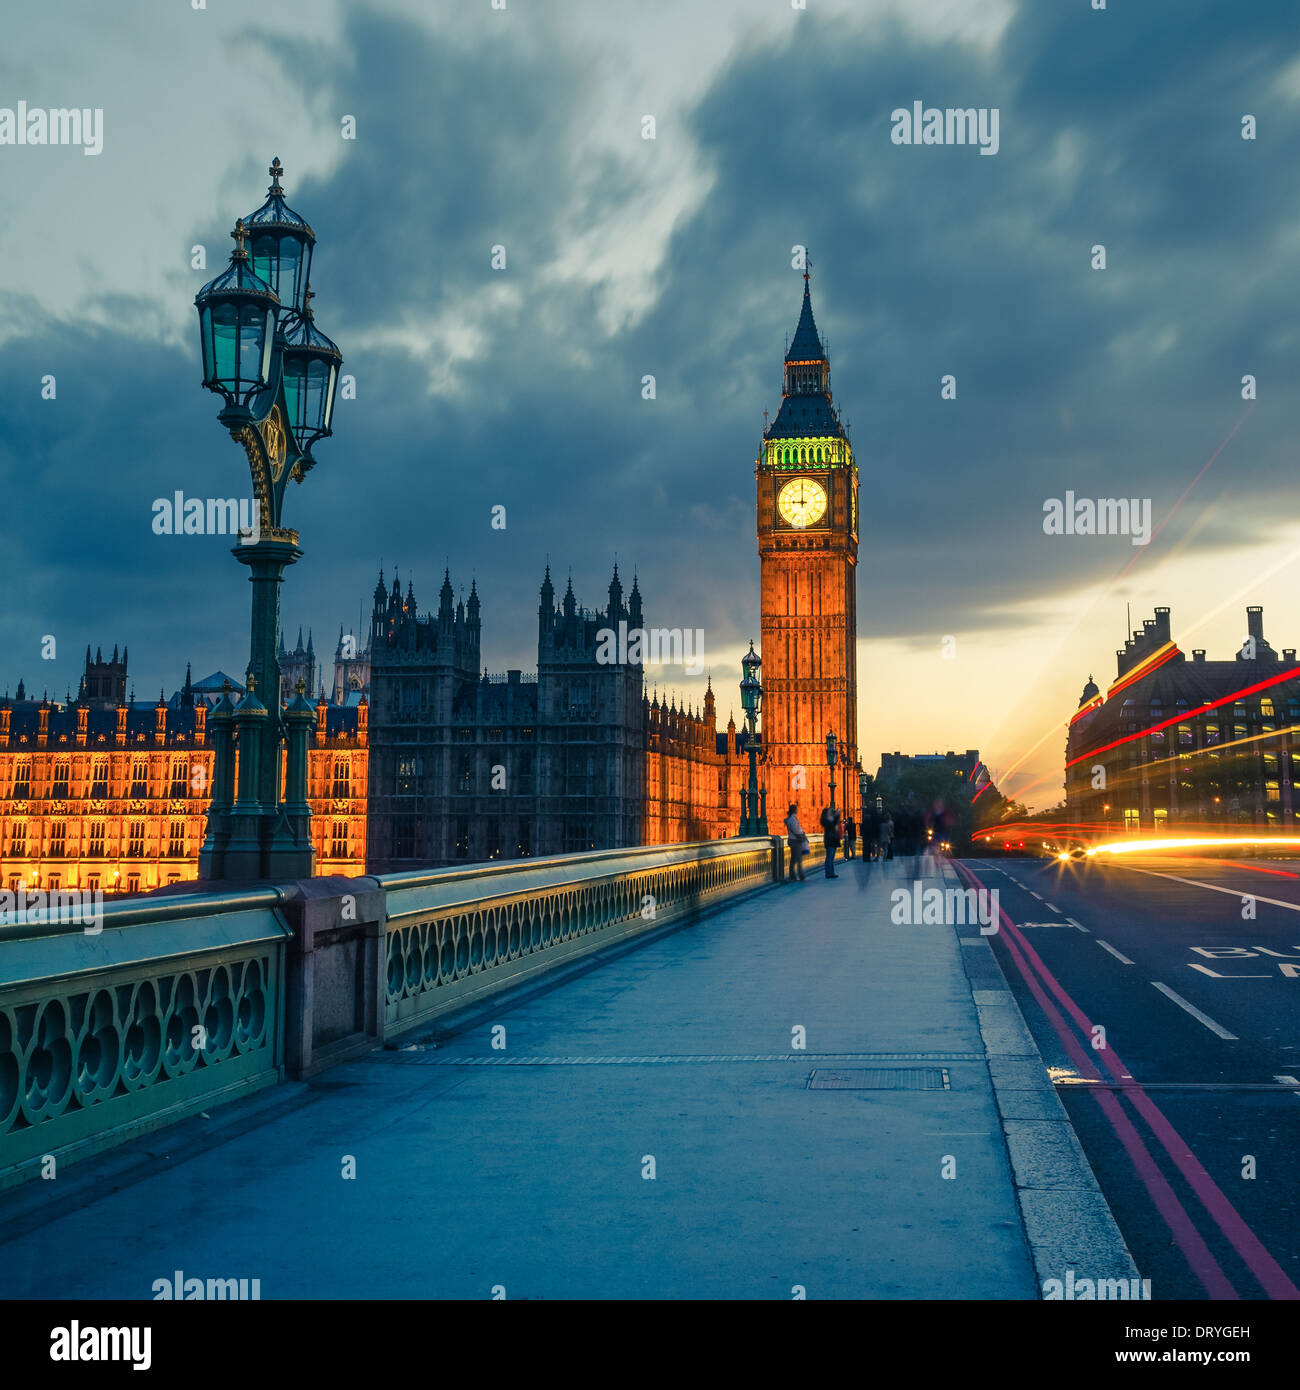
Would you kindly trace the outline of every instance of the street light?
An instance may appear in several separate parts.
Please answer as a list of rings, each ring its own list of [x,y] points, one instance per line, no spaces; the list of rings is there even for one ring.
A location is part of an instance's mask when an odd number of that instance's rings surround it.
[[[238,881],[308,877],[312,871],[311,814],[306,795],[306,747],[315,716],[302,691],[283,707],[276,650],[279,633],[279,592],[285,568],[301,558],[297,532],[282,525],[283,498],[290,478],[300,483],[314,465],[313,446],[332,433],[332,416],[342,358],[337,346],[314,325],[309,278],[316,237],[304,219],[285,204],[280,180],[283,169],[277,157],[270,166],[272,181],[265,204],[236,224],[231,265],[197,294],[205,386],[224,398],[218,420],[245,450],[259,522],[231,552],[249,568],[253,589],[249,663],[245,694],[236,705],[226,693],[213,712],[214,776],[206,835],[199,862],[199,878]],[[240,773],[236,787],[236,746]]]
[[[227,404],[223,416],[250,418],[249,403],[270,387],[275,330],[281,302],[273,289],[253,271],[245,245],[247,234],[244,222],[240,219],[231,235],[237,243],[228,269],[203,287],[195,301],[199,311],[205,388],[221,394]]]
[[[738,834],[743,835],[768,835],[766,815],[766,790],[759,791],[757,777],[756,722],[760,713],[763,691],[757,673],[761,666],[761,659],[755,651],[751,640],[748,653],[742,658],[743,677],[740,684],[741,700],[747,727],[746,745],[749,763],[749,776],[748,789],[741,792],[742,814]]]
[[[835,734],[832,730],[826,736],[826,758],[830,774],[830,808],[833,812],[835,808],[835,769],[837,761],[837,742]]]

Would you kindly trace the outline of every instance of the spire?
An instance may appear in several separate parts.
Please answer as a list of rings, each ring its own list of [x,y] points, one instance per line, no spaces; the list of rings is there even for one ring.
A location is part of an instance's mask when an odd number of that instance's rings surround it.
[[[621,615],[623,608],[622,598],[623,594],[622,586],[619,577],[617,561],[615,561],[612,578],[609,587],[609,618],[611,622],[617,622]]]
[[[805,260],[804,288],[800,315],[794,336],[787,351],[785,361],[790,362],[825,361],[825,355],[815,322],[811,304],[809,262]]]
[[[449,568],[445,568],[444,581],[439,592],[439,618],[442,623],[450,624],[453,616],[453,591],[450,579]]]
[[[796,331],[785,354],[782,402],[776,416],[763,433],[766,440],[847,439],[846,431],[832,403],[828,357],[820,338],[812,311],[809,273],[806,268],[801,309]],[[822,446],[801,446],[782,451],[781,463],[825,461],[820,455],[814,458],[813,450]]]

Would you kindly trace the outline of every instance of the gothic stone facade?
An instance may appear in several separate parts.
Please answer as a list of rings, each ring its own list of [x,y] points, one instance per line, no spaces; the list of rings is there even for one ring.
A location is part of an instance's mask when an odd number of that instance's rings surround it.
[[[404,596],[397,578],[387,590],[382,575],[375,591],[369,644],[372,705],[368,843],[370,872],[711,838],[736,833],[741,782],[747,771],[733,725],[718,735],[711,688],[699,713],[647,698],[641,666],[601,660],[601,631],[643,627],[642,600],[636,580],[626,599],[615,567],[604,610],[579,608],[570,584],[558,607],[548,566],[539,597],[537,674],[483,675],[480,657],[481,605],[475,584],[466,600],[454,603],[449,573],[443,579],[437,612],[420,615],[410,584]]]
[[[798,804],[806,828],[830,799],[825,738],[833,731],[840,755],[847,758],[850,783],[856,780],[858,757],[856,663],[856,573],[858,542],[858,471],[849,437],[831,395],[829,362],[813,318],[807,271],[800,317],[784,363],[783,394],[778,414],[766,430],[755,467],[757,535],[761,571],[762,738],[768,759],[769,823],[779,824],[790,801]],[[841,805],[850,804],[851,793],[841,793]]]

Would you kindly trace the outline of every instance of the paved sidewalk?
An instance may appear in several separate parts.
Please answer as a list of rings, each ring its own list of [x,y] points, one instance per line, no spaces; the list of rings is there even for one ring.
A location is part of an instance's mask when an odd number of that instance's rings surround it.
[[[490,1298],[496,1285],[512,1298],[791,1298],[800,1285],[809,1298],[1037,1298],[1038,1285],[964,957],[972,955],[951,926],[891,924],[889,889],[913,884],[910,859],[882,865],[842,864],[837,880],[775,886],[688,927],[619,954],[548,992],[500,1008],[437,1047],[412,1034],[387,1051],[130,1145],[135,1162],[152,1150],[143,1178],[111,1191],[108,1158],[68,1168],[56,1182],[28,1184],[50,1203],[45,1223],[0,1245],[0,1295],[150,1298],[155,1279],[260,1278],[261,1297]],[[809,1089],[810,1071],[946,1068],[950,1089]],[[67,1211],[76,1183],[103,1194]],[[27,1187],[0,1203],[0,1226],[13,1214],[12,1198],[33,1199]],[[492,1050],[491,1025],[504,1025],[506,1049]],[[791,1049],[796,1027],[804,1029],[806,1051]],[[355,1158],[355,1180],[342,1177],[347,1155]]]

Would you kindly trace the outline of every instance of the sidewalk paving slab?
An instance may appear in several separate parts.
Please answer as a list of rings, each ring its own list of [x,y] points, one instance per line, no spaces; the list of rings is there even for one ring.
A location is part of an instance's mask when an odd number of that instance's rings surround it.
[[[122,1184],[78,1204],[60,1197],[61,1184],[94,1182],[95,1159],[48,1184],[49,1220],[0,1247],[0,1296],[151,1298],[155,1279],[260,1278],[262,1297],[493,1298],[726,1298],[1038,1298],[1042,1272],[1032,1240],[1051,1243],[1051,1259],[1108,1238],[1108,1214],[1061,1110],[1011,995],[951,926],[893,924],[888,893],[922,871],[926,887],[950,882],[930,859],[841,865],[838,879],[779,884],[523,999],[504,998],[461,1033],[420,1032],[305,1082],[309,1103],[275,1109],[207,1146],[188,1133],[148,1137],[153,1160],[106,1167]],[[809,1089],[814,1068],[842,1071],[944,1069],[948,1089]],[[504,1050],[493,1049],[492,1025],[504,1026]]]

